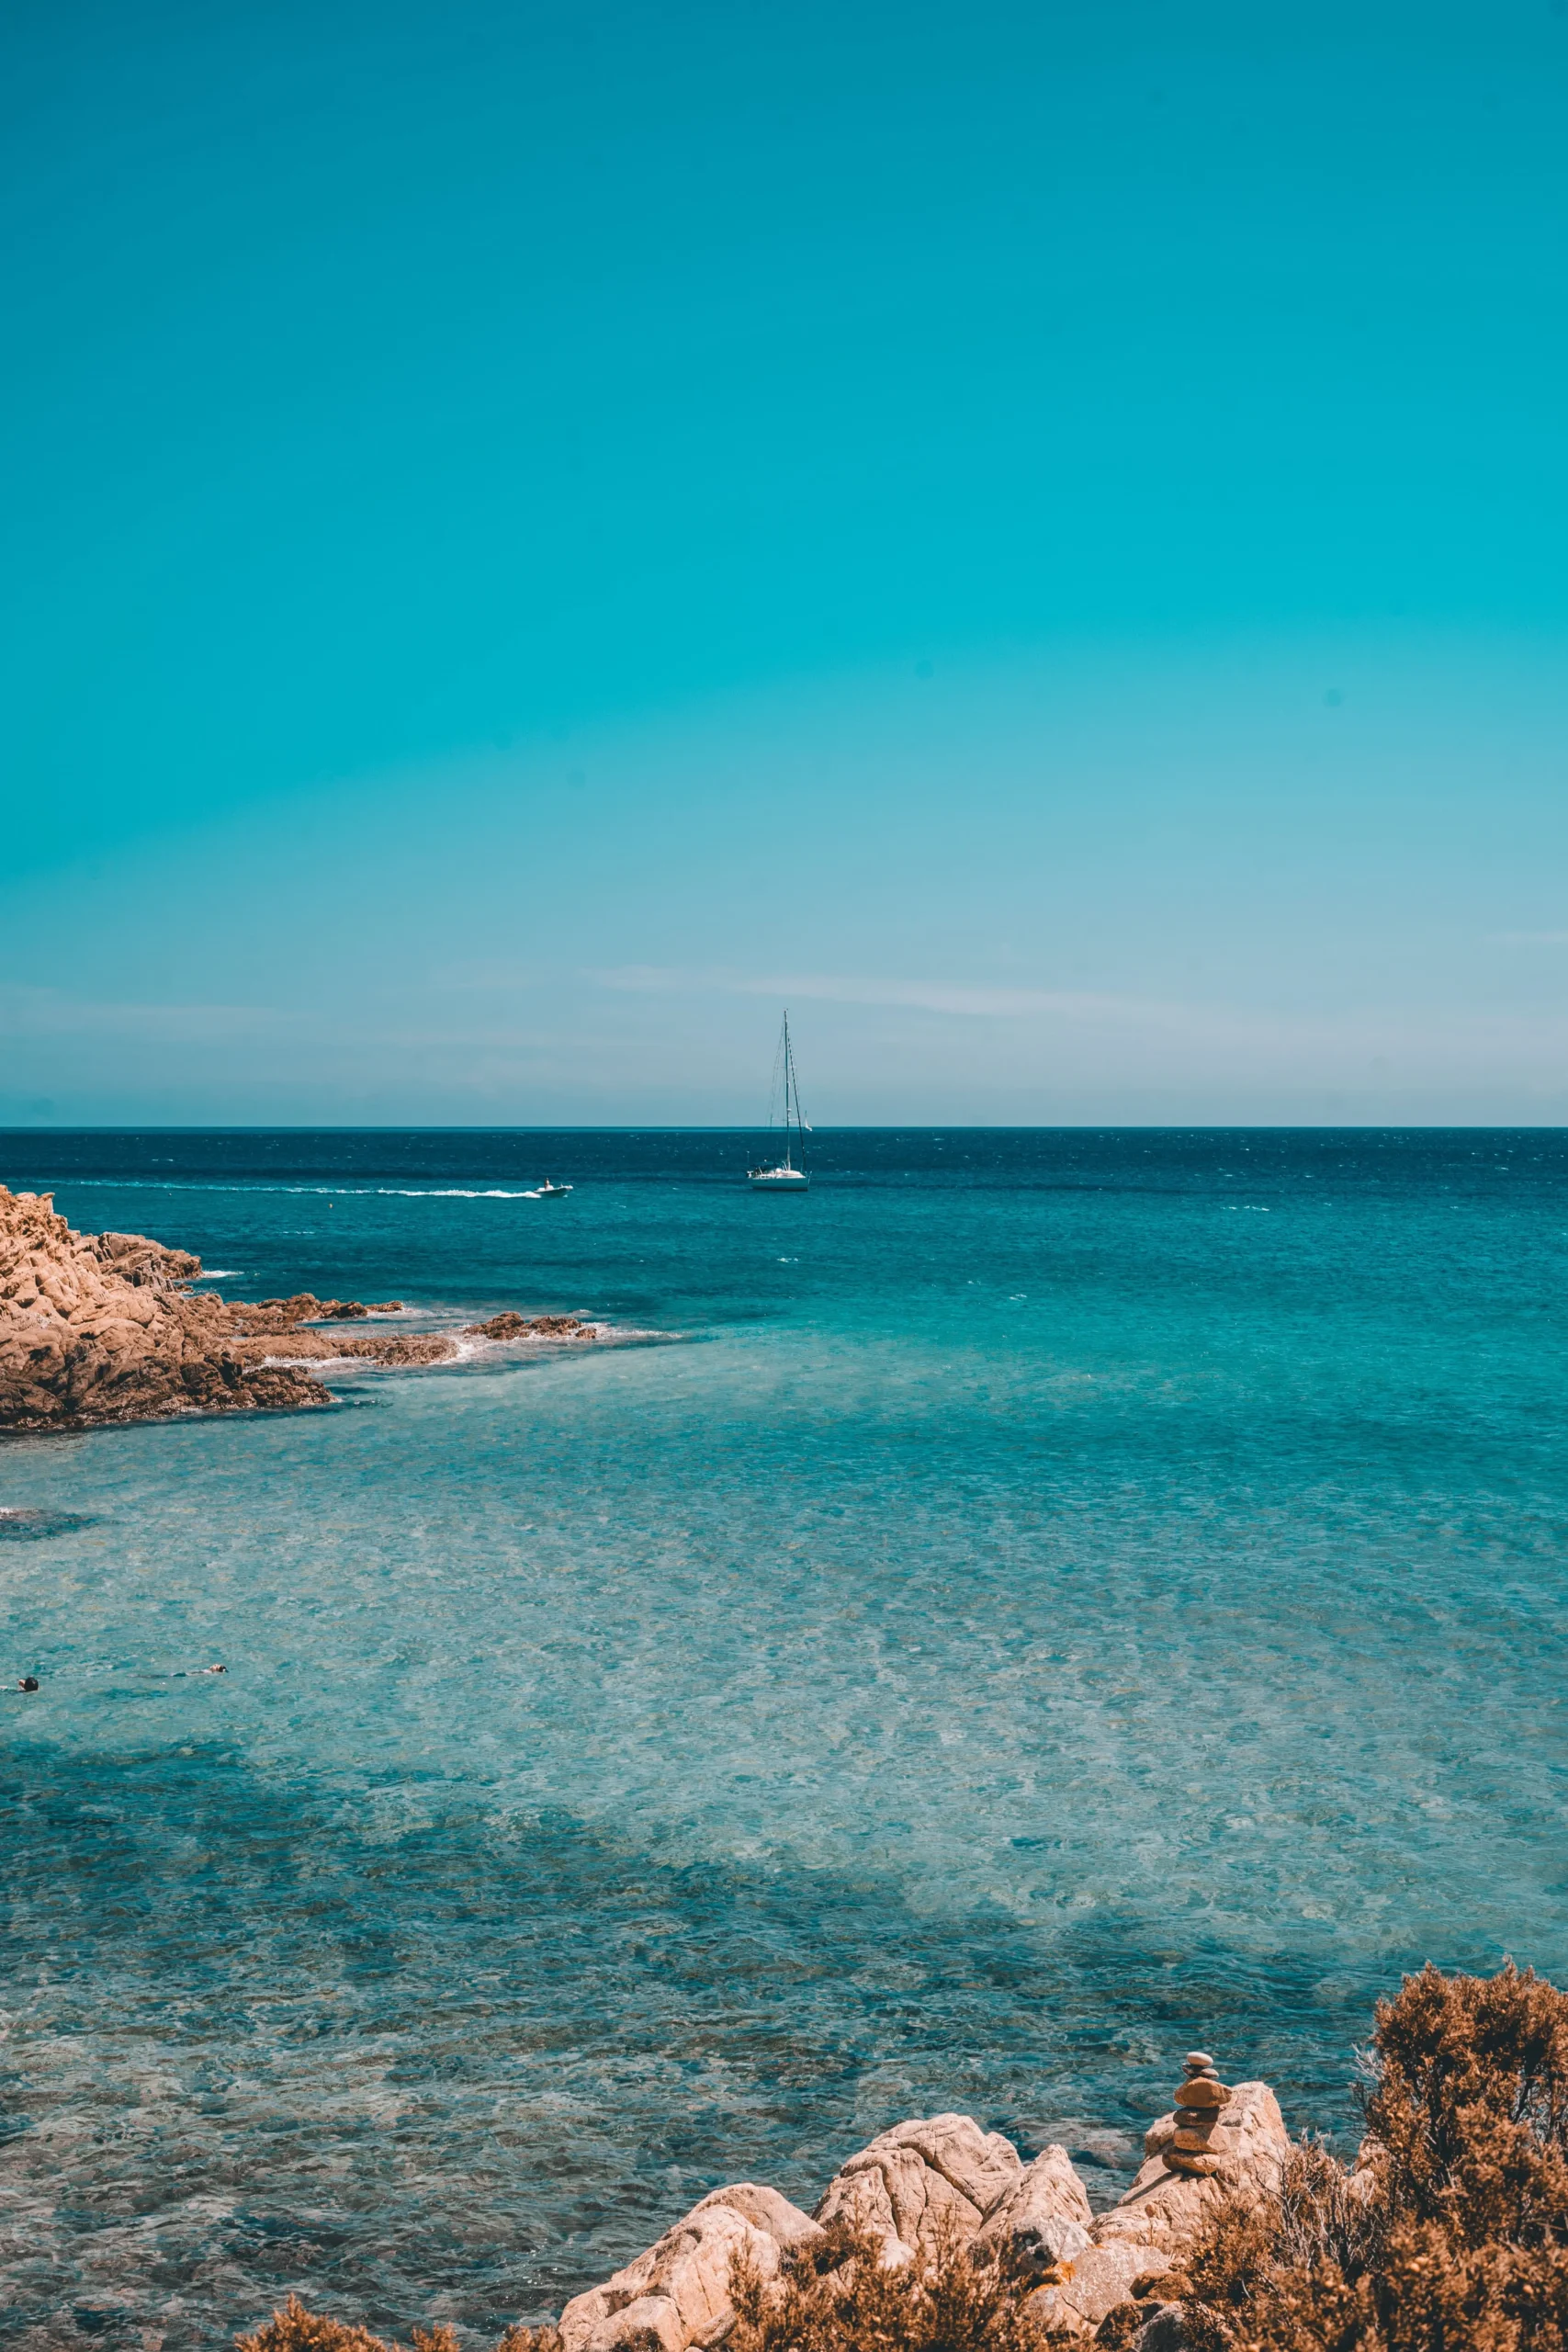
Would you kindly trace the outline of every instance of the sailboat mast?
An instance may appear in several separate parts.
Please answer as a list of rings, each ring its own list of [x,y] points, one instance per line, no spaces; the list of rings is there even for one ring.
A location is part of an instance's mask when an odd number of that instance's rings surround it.
[[[799,1099],[797,1076],[794,1073],[793,1048],[791,1054],[791,1069],[794,1084],[795,1112],[798,1138],[801,1145],[803,1168],[805,1159],[804,1138],[804,1117]]]
[[[784,1033],[785,1071],[785,1093],[784,1102],[786,1145],[786,1165],[788,1160],[788,1138],[790,1093],[793,1087],[796,1131],[801,1144],[803,1166],[805,1158],[804,1148],[804,1120],[798,1094],[798,1080],[794,1069],[792,1046],[789,1036],[786,1012],[784,1015]]]

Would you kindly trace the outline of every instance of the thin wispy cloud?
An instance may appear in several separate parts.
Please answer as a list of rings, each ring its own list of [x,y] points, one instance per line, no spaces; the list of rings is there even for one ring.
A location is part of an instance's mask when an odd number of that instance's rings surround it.
[[[1124,1001],[1084,992],[964,986],[939,982],[792,973],[753,976],[724,971],[695,971],[651,966],[631,966],[596,971],[589,976],[608,989],[640,993],[715,993],[916,1010],[963,1018],[1010,1019],[1044,1013],[1117,1010]]]
[[[305,1016],[271,1008],[227,1004],[121,1002],[85,1001],[51,989],[0,987],[0,1030],[12,1038],[66,1037],[86,1035],[155,1042],[186,1043],[255,1035],[299,1023]]]
[[[762,975],[648,965],[614,967],[586,975],[611,989],[658,995],[720,994],[791,1004],[813,1001],[945,1015],[977,1022],[1034,1023],[1066,1047],[1075,1036],[1100,1054],[1184,1053],[1199,1065],[1261,1069],[1442,1066],[1455,1056],[1490,1062],[1568,1055],[1568,1015],[1510,1012],[1454,1013],[1362,1005],[1334,1012],[1105,992],[987,988],[936,982],[783,972]]]

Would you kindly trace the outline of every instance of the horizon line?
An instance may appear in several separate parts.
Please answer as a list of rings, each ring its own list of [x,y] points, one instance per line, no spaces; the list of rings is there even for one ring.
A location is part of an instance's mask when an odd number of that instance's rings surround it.
[[[86,1122],[64,1125],[0,1125],[0,1140],[81,1136],[271,1135],[750,1135],[768,1132],[767,1121],[718,1123],[564,1122],[534,1124],[236,1122]],[[1435,1134],[1568,1135],[1568,1120],[1539,1123],[1453,1120],[1352,1121],[1128,1121],[983,1122],[918,1120],[820,1124],[811,1130],[814,1136],[901,1133],[910,1130],[944,1134]]]

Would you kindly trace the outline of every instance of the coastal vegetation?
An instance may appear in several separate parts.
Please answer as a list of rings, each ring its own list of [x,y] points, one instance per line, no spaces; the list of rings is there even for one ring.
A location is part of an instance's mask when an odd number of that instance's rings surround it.
[[[1179,2339],[1194,2352],[1560,2352],[1568,2343],[1568,1997],[1550,1984],[1508,1966],[1495,1978],[1447,1977],[1429,1966],[1377,2011],[1362,2151],[1351,2172],[1310,2143],[1293,2151],[1273,2197],[1219,2210],[1190,2252]]]
[[[951,2204],[908,2259],[889,2260],[887,2235],[840,2217],[786,2245],[770,2276],[747,2240],[730,2253],[728,2309],[703,2340],[735,2352],[1037,2352],[1073,2342],[1141,2352],[1568,2352],[1568,1995],[1510,1963],[1491,1979],[1425,1969],[1377,2008],[1362,2092],[1366,2133],[1348,2165],[1311,2136],[1290,2144],[1264,2181],[1253,2165],[1185,2187],[1191,2218],[1092,2322],[1064,2299],[1063,2285],[1102,2249],[1039,2265],[1019,2238],[965,2228]],[[293,2301],[255,2334],[239,2338],[239,2352],[392,2352],[367,2330],[316,2316]],[[574,2352],[569,2335],[518,2326],[508,2330],[497,2352]],[[615,2338],[643,2352],[669,2352],[669,2329],[652,2326]],[[457,2336],[446,2327],[412,2335],[413,2352],[458,2352]]]

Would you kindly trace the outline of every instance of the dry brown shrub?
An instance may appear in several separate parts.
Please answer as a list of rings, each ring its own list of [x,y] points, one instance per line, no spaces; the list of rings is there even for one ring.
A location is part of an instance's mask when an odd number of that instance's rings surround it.
[[[737,2318],[725,2352],[1043,2352],[1045,2333],[1024,2302],[1034,2282],[1001,2262],[978,2256],[950,2231],[897,2269],[882,2267],[877,2239],[841,2226],[786,2257],[777,2281],[766,2281],[744,2253],[732,2265],[730,2289]]]
[[[253,2335],[236,2336],[236,2352],[401,2352],[400,2347],[376,2336],[361,2325],[345,2324],[310,2311],[292,2294],[284,2307]],[[430,2331],[415,2328],[412,2336],[412,2352],[461,2352],[453,2330],[443,2324]]]
[[[1384,2150],[1390,2191],[1400,2211],[1437,2222],[1466,2245],[1545,2245],[1568,2228],[1568,1997],[1543,1980],[1509,1964],[1494,1979],[1444,1975],[1430,1966],[1405,1981],[1395,2001],[1379,2003],[1374,2044],[1377,2080],[1366,2107],[1369,2127]]]
[[[1128,2352],[1152,2314],[1155,2306],[1149,2302],[1127,2301],[1114,2306],[1095,2330],[1092,2341],[1105,2352]],[[1065,2330],[1049,2338],[1054,2351],[1066,2340]]]
[[[1355,2178],[1319,2147],[1293,2150],[1275,2197],[1221,2209],[1191,2253],[1183,2331],[1193,2352],[1568,2352],[1568,1996],[1510,1964],[1494,1978],[1446,1977],[1431,1967],[1406,1980],[1395,2000],[1379,2004],[1373,2043],[1373,2085],[1365,2107],[1374,2158]]]

